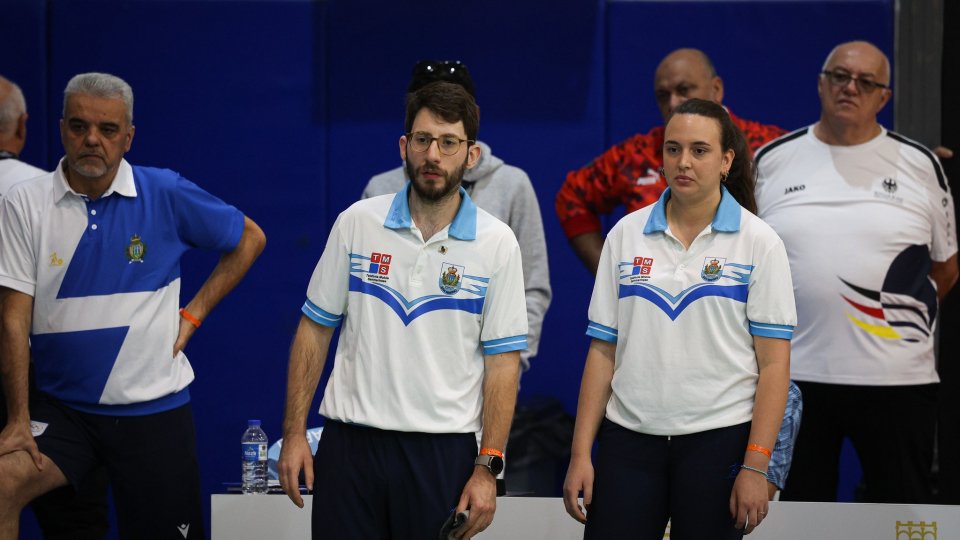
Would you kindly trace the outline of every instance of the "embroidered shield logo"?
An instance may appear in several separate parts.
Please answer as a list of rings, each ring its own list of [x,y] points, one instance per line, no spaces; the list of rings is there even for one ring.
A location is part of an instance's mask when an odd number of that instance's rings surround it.
[[[127,258],[130,263],[142,263],[147,250],[146,246],[138,235],[134,234],[131,239],[130,244],[126,247],[125,252]]]
[[[439,279],[439,288],[446,294],[454,294],[460,290],[464,267],[463,266],[447,263],[443,263],[441,267],[441,271]]]
[[[702,271],[700,276],[706,281],[716,281],[721,277],[723,266],[725,259],[720,259],[713,257],[707,257]]]

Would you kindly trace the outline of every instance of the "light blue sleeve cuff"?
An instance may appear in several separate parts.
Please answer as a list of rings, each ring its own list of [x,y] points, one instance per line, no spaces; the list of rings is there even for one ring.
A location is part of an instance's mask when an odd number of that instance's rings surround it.
[[[590,321],[586,333],[588,336],[608,342],[612,343],[616,343],[618,338],[618,333],[617,329],[609,327]]]
[[[768,323],[757,323],[749,320],[749,331],[751,335],[763,337],[791,340],[795,327],[790,325],[780,325]]]
[[[484,356],[506,353],[509,352],[526,350],[528,347],[526,335],[516,336],[481,342]]]
[[[325,311],[317,306],[308,299],[307,300],[301,309],[302,313],[316,323],[325,326],[334,328],[339,327],[343,319],[343,315],[335,315]]]

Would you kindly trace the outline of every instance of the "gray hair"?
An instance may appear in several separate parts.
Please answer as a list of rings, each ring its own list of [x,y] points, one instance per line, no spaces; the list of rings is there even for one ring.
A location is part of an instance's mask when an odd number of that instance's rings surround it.
[[[18,85],[0,75],[0,134],[8,133],[16,129],[16,124],[19,119],[26,111],[26,104],[22,91]],[[8,93],[3,91],[9,89]]]
[[[93,72],[76,75],[69,81],[64,91],[63,115],[66,115],[67,100],[70,96],[78,94],[94,96],[99,98],[112,99],[118,98],[123,100],[125,105],[127,122],[132,124],[133,118],[133,94],[131,86],[120,78],[110,74]]]

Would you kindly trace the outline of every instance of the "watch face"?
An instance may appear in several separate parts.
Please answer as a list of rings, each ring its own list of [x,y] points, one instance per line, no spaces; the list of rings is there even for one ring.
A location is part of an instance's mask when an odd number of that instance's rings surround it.
[[[494,476],[498,475],[503,471],[504,465],[503,459],[497,456],[489,456],[491,457],[489,465],[491,472]]]

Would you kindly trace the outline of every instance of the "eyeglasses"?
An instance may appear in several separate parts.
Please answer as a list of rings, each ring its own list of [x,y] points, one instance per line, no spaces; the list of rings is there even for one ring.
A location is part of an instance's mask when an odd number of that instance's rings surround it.
[[[463,142],[465,142],[469,145],[474,144],[475,140],[460,139],[456,136],[451,134],[447,134],[435,137],[429,133],[423,132],[406,133],[408,146],[413,150],[417,152],[426,152],[435,139],[437,142],[437,146],[441,154],[449,156],[457,154]]]
[[[827,77],[828,81],[832,84],[839,87],[845,87],[851,80],[855,81],[857,87],[861,93],[869,94],[878,89],[886,89],[890,87],[869,79],[865,79],[860,76],[856,76],[845,71],[829,70],[825,70],[820,73]]]
[[[408,93],[414,92],[430,83],[439,81],[448,82],[460,85],[475,98],[476,94],[474,83],[465,64],[459,61],[447,61],[421,60],[414,65],[411,82],[408,87]]]

